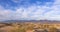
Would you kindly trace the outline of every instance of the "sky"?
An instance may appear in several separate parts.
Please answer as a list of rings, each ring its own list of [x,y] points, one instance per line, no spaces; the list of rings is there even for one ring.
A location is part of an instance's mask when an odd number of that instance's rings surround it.
[[[60,0],[0,0],[0,21],[3,20],[46,20],[44,19],[49,20],[60,20]]]

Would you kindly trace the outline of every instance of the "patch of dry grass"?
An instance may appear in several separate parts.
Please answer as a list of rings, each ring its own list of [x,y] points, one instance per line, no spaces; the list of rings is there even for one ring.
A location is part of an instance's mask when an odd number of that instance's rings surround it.
[[[9,25],[11,24],[7,25],[3,25],[5,26],[0,28],[0,32],[31,32],[42,31],[47,32],[45,31],[51,32],[55,32],[59,31],[60,32],[57,28],[52,25],[49,27],[50,23],[49,26],[47,23],[46,25],[44,24],[40,25],[42,24],[29,23],[12,23],[14,24]],[[44,26],[44,27],[43,28],[43,26]]]

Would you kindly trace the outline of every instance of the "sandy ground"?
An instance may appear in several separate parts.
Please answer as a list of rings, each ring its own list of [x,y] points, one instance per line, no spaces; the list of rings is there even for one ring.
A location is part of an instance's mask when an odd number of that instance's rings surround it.
[[[0,28],[0,32],[8,32],[14,29],[15,28],[11,26],[8,26]]]

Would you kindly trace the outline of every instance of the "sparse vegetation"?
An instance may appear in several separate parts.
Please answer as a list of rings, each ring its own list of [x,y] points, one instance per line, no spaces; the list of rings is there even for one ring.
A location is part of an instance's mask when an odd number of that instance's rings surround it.
[[[59,24],[46,24],[34,23],[31,22],[27,23],[0,23],[4,25],[0,25],[0,32],[6,32],[4,31],[9,32],[60,32],[60,29],[56,28],[59,27],[60,27]]]

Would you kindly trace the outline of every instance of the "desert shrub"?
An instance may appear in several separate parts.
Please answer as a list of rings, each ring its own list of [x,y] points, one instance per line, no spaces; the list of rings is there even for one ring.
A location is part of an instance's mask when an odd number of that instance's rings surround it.
[[[59,30],[57,28],[53,27],[52,26],[49,30],[51,31],[48,32],[57,32]]]
[[[48,32],[48,30],[46,29],[44,29],[44,32]]]
[[[17,29],[15,30],[10,31],[12,32],[25,32],[25,30],[23,29]]]
[[[25,32],[25,31],[24,27],[14,26],[14,29],[10,31],[13,32]]]

